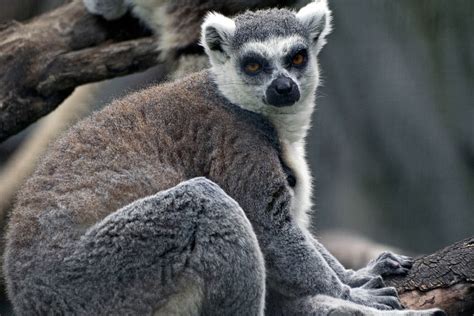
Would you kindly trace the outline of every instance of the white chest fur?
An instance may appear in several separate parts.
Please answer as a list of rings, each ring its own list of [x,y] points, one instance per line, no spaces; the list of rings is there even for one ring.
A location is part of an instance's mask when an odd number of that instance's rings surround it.
[[[312,187],[312,180],[308,164],[307,163],[305,155],[304,140],[292,143],[282,141],[282,154],[284,162],[294,173],[296,180],[296,184],[293,190],[293,198],[291,204],[291,210],[294,217],[299,226],[303,228],[308,228],[309,224],[309,211],[312,205],[311,199]]]
[[[268,116],[275,127],[279,136],[282,149],[282,157],[284,162],[292,171],[296,179],[296,184],[293,190],[293,196],[291,204],[291,210],[295,220],[303,228],[308,228],[310,223],[310,218],[309,214],[312,204],[312,179],[309,167],[306,160],[305,145],[305,138],[310,127],[311,117],[315,105],[314,94],[310,94],[307,98],[294,105],[289,109],[287,114],[275,113],[270,113]]]

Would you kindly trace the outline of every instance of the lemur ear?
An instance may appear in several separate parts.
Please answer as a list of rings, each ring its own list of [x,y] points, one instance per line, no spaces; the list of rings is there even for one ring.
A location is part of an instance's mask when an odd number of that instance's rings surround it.
[[[332,29],[331,24],[332,16],[327,4],[327,0],[316,0],[301,8],[296,14],[297,19],[306,27],[309,33],[317,54],[326,43],[326,36],[330,33]]]
[[[211,12],[206,17],[201,27],[201,44],[204,48],[212,63],[224,63],[229,58],[230,44],[235,31],[235,21],[220,14]]]

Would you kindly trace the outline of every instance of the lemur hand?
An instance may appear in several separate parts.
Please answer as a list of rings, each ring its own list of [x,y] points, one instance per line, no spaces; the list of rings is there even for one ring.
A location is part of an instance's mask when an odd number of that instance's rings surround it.
[[[362,286],[360,287],[350,289],[347,299],[353,302],[381,310],[402,309],[402,306],[399,299],[396,289],[393,287],[385,287],[382,278],[379,276],[373,278]]]
[[[112,20],[117,19],[123,16],[128,10],[128,6],[125,2],[125,0],[83,0],[85,6],[90,13],[101,16],[108,20]]]
[[[380,276],[395,275],[402,275],[407,273],[413,264],[413,259],[410,257],[399,255],[389,252],[384,252],[375,259],[369,262],[369,264],[364,268],[357,271],[351,271],[346,280],[346,284],[352,287],[359,287]],[[381,287],[384,286],[382,281]]]
[[[391,252],[386,251],[381,254],[374,260],[370,261],[366,268],[364,268],[367,272],[383,276],[390,275],[402,275],[407,273],[412,266],[414,261],[413,258],[405,256],[395,254]]]

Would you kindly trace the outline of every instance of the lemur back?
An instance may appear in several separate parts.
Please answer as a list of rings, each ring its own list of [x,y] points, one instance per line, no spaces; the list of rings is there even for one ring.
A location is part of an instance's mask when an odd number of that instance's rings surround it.
[[[203,71],[176,82],[149,88],[117,101],[75,126],[52,146],[18,196],[17,204],[10,220],[5,265],[9,296],[18,315],[58,313],[89,314],[113,314],[202,315],[263,314],[265,273],[262,256],[253,231],[241,207],[253,208],[255,199],[261,194],[261,185],[245,175],[260,172],[265,179],[286,184],[286,176],[280,164],[278,145],[273,127],[262,117],[236,107],[219,94],[209,71]],[[224,300],[245,301],[247,305],[230,306]],[[214,180],[220,187],[209,181],[199,176]],[[229,284],[234,284],[235,290],[229,291]],[[233,194],[238,204],[226,194]],[[148,224],[153,226],[151,230],[144,229]]]
[[[277,163],[279,158],[279,145],[275,131],[269,122],[261,116],[241,109],[227,101],[219,93],[207,70],[178,81],[149,88],[114,102],[103,110],[82,121],[51,147],[34,174],[28,181],[18,197],[17,208],[23,212],[14,212],[10,222],[14,225],[28,230],[14,234],[25,247],[38,241],[38,233],[56,229],[59,234],[62,227],[55,227],[53,218],[44,223],[43,218],[60,215],[78,227],[77,234],[81,234],[90,226],[116,210],[138,199],[172,187],[185,180],[200,176],[207,177],[226,189],[230,185],[224,182],[226,172],[237,165],[240,171],[256,167],[250,159],[252,154],[272,157]],[[246,196],[234,196],[241,204]],[[68,240],[57,239],[58,245]],[[282,172],[283,166],[275,173]],[[34,217],[26,217],[25,212]]]

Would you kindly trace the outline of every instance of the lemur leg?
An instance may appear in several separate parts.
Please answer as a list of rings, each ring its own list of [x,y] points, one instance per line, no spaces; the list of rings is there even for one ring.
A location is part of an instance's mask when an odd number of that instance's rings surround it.
[[[67,257],[52,257],[62,250],[48,251],[41,250],[44,258],[36,258],[35,264],[43,264],[39,267],[30,266],[28,274],[13,273],[25,266],[17,261],[21,254],[8,253],[7,259],[8,280],[21,280],[22,288],[18,289],[14,281],[8,282],[11,296],[17,315],[44,314],[127,314],[184,315],[262,315],[265,295],[265,275],[263,258],[250,223],[239,205],[215,184],[205,178],[194,178],[166,191],[134,202],[110,215],[87,231],[80,240],[72,242],[74,249]]]
[[[402,316],[442,316],[446,314],[440,309],[416,310],[379,310],[347,301],[323,295],[319,295],[311,297],[292,299],[286,298],[276,293],[269,293],[269,296],[266,311],[268,315],[277,316],[284,316],[288,315],[303,316],[351,315],[378,316],[378,315],[395,316],[397,315]]]
[[[413,264],[413,259],[409,257],[395,254],[390,252],[384,252],[375,259],[370,262],[366,267],[356,271],[349,269],[345,269],[340,263],[324,246],[311,236],[312,242],[330,266],[344,283],[352,287],[359,287],[375,278],[380,278],[380,276],[402,274],[406,274]],[[383,282],[379,283],[383,286]]]

